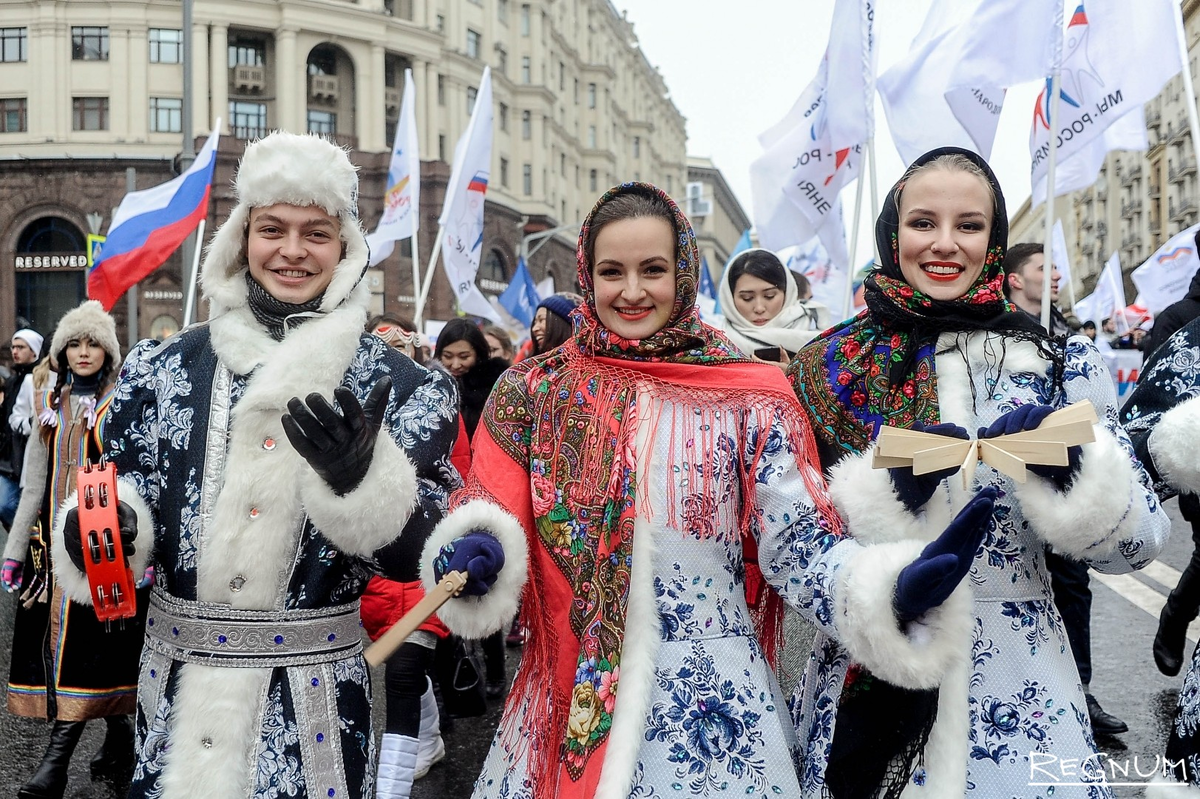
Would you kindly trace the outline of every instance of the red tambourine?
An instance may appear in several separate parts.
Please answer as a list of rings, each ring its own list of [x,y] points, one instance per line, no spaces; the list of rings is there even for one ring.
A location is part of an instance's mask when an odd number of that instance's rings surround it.
[[[136,600],[133,575],[124,554],[120,534],[115,467],[103,462],[98,465],[86,464],[77,471],[78,515],[84,562],[95,612],[98,620],[106,623],[133,617],[136,613]]]

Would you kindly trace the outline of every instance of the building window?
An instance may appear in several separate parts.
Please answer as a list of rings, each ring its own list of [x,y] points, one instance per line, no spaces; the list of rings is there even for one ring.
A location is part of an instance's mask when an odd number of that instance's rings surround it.
[[[108,97],[87,97],[85,98],[73,98],[73,130],[80,131],[96,131],[108,129]]]
[[[587,106],[590,110],[596,108],[597,90],[596,83],[589,83],[587,90]]]
[[[574,78],[573,87],[573,101],[576,106],[579,102],[579,80]]]
[[[526,162],[523,166],[523,194],[526,196],[531,196],[533,192],[532,176],[532,165]]]
[[[175,29],[165,29],[151,28],[148,33],[149,47],[149,57],[150,63],[157,63],[176,64],[181,63],[182,47],[182,31]]]
[[[566,153],[561,153],[559,159],[560,157],[560,175],[565,178],[566,174]]]
[[[150,97],[150,132],[167,133],[182,133],[182,100],[178,98],[168,98]]]
[[[336,113],[322,110],[313,109],[309,109],[307,113],[307,128],[308,132],[321,135],[332,136],[336,134],[337,130],[337,117]]]
[[[595,169],[591,169],[589,173],[589,189],[592,193],[598,191],[598,171]]]
[[[565,91],[565,63],[561,61],[559,63],[559,91]]]
[[[500,74],[505,75],[507,74],[507,51],[502,47],[497,46],[496,51],[496,55],[497,69]]]
[[[238,101],[230,101],[230,112],[231,129],[235,138],[244,140],[260,138],[267,134],[267,107],[265,103],[261,103]]]
[[[499,129],[503,132],[508,132],[508,118],[509,106],[505,103],[501,102],[499,105]]]
[[[634,136],[632,140],[632,150],[634,158],[640,158],[640,136]]]
[[[574,182],[576,188],[580,188],[580,169],[579,165],[575,165],[574,170]]]
[[[467,87],[466,94],[466,100],[467,114],[470,115],[473,111],[475,107],[478,91],[476,87]]]
[[[27,29],[23,27],[13,27],[11,28],[0,28],[0,62],[25,62],[27,58]]]
[[[440,161],[446,161],[446,136],[443,134],[438,134],[438,157]]]
[[[443,14],[436,15],[435,28],[436,32],[443,33],[445,29],[445,23],[446,19]]]
[[[588,147],[591,149],[597,149],[597,131],[595,125],[588,125]]]
[[[468,57],[475,59],[479,59],[481,50],[481,33],[468,28],[466,35],[466,48]]]
[[[497,0],[497,19],[502,23],[507,24],[508,18],[508,9],[509,7],[508,0]]]
[[[437,102],[439,106],[446,106],[446,90],[445,86],[446,80],[444,75],[439,74],[437,77]]]
[[[530,140],[532,137],[532,112],[528,110],[522,111],[522,140]]]
[[[500,170],[500,183],[502,187],[507,188],[509,184],[508,173],[508,169],[509,163],[508,159],[501,157],[499,162]]]
[[[531,56],[522,56],[521,75],[521,82],[524,84],[532,84],[531,71]]]
[[[82,27],[75,26],[71,27],[72,35],[72,60],[108,60],[109,54],[109,39],[107,27]]]
[[[520,10],[520,36],[525,37],[530,36],[531,30],[531,8],[529,4],[522,4]]]
[[[239,66],[265,66],[265,44],[260,40],[243,39],[231,41],[228,48],[229,69]]]
[[[6,98],[0,100],[0,133],[26,132],[27,128],[26,98]]]

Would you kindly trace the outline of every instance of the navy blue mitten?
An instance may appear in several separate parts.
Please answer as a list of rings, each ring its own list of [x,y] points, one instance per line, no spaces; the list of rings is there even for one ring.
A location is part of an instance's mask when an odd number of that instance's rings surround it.
[[[1053,407],[1045,405],[1025,404],[1003,415],[986,428],[980,428],[978,435],[980,439],[989,438],[1037,429],[1047,417],[1055,411]],[[1064,492],[1077,475],[1081,467],[1082,451],[1081,446],[1072,446],[1067,449],[1068,465],[1064,466],[1042,465],[1028,465],[1027,470],[1052,482],[1060,492]]]
[[[910,513],[914,514],[930,500],[942,480],[954,474],[958,467],[941,470],[921,475],[915,475],[911,466],[889,468],[889,475],[896,493]],[[943,423],[925,427],[921,422],[914,422],[911,429],[920,432],[924,432],[964,440],[969,440],[968,430],[951,423]]]
[[[440,582],[449,571],[460,571],[468,577],[463,590],[465,595],[478,596],[486,595],[496,581],[505,561],[503,547],[495,537],[483,531],[474,530],[442,546],[433,564],[434,579]]]
[[[977,551],[990,526],[993,509],[998,493],[992,486],[980,490],[976,495],[957,515],[938,538],[926,546],[918,558],[902,570],[897,579],[893,607],[898,620],[902,623],[911,622],[945,601],[969,571]]]

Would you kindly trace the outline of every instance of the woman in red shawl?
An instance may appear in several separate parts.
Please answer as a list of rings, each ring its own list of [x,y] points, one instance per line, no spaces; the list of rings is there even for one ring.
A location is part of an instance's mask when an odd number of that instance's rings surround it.
[[[516,365],[496,385],[474,439],[473,472],[425,548],[422,576],[428,588],[450,568],[468,572],[468,588],[439,611],[442,620],[463,636],[480,637],[508,622],[526,583],[521,614],[533,634],[474,796],[579,799],[682,795],[799,795],[792,733],[768,660],[780,595],[827,630],[850,622],[835,619],[828,554],[842,537],[814,462],[812,438],[793,394],[777,367],[746,361],[721,333],[699,322],[695,304],[699,260],[691,226],[673,202],[653,186],[632,182],[604,194],[580,231],[579,278],[585,299],[575,314],[575,336],[559,349]]]

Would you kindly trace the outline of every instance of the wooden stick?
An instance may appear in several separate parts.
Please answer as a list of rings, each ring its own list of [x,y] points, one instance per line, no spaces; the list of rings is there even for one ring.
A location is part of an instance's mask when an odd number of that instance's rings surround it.
[[[390,658],[406,639],[444,604],[450,599],[458,595],[466,583],[466,575],[458,571],[451,571],[445,575],[440,583],[427,593],[422,600],[365,650],[364,656],[369,666],[377,666]]]

